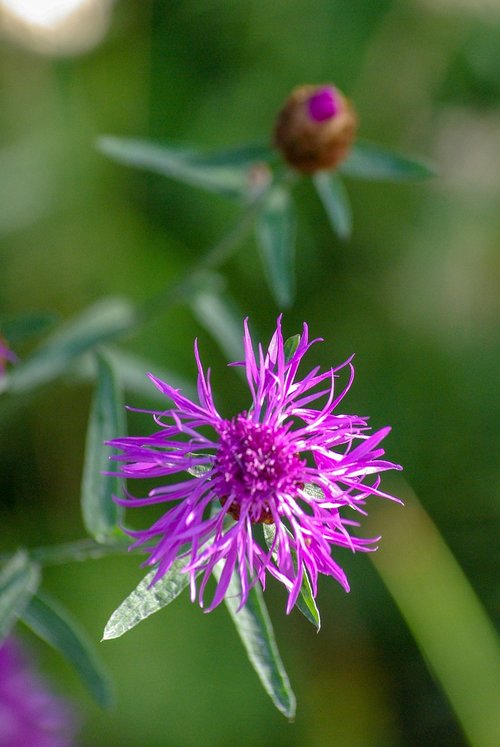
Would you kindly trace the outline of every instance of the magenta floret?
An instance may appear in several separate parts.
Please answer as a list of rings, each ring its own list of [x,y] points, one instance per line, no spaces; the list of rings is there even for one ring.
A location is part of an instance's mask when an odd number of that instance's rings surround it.
[[[327,86],[316,91],[308,100],[308,111],[311,118],[317,122],[322,122],[330,119],[338,113],[340,106],[334,87]]]

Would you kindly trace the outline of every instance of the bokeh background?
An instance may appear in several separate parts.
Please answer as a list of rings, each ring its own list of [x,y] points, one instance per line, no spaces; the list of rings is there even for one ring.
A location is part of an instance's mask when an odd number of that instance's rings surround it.
[[[500,5],[486,0],[284,0],[229,3],[218,0],[117,0],[114,4],[88,0],[81,16],[59,35],[12,20],[12,2],[2,0],[0,66],[0,307],[3,314],[49,309],[63,319],[110,293],[143,301],[181,274],[227,230],[238,213],[235,204],[170,181],[112,164],[94,148],[98,134],[170,140],[212,148],[269,138],[275,113],[290,89],[299,83],[333,81],[354,100],[360,116],[362,136],[400,151],[424,155],[436,162],[438,178],[417,185],[347,182],[355,216],[353,239],[344,245],[336,239],[308,180],[298,186],[297,302],[285,315],[285,331],[293,335],[305,319],[326,342],[311,353],[311,362],[327,366],[356,352],[357,379],[348,399],[349,411],[370,414],[373,426],[393,425],[387,448],[450,547],[489,614],[494,616],[500,602],[495,582],[495,543],[498,531],[498,405],[500,238],[500,68],[498,64]],[[116,682],[117,706],[106,713],[95,707],[70,667],[48,648],[32,641],[44,668],[82,711],[81,744],[162,747],[205,745],[339,747],[457,747],[467,744],[450,706],[369,558],[345,554],[342,560],[353,583],[350,596],[328,580],[319,587],[323,626],[318,636],[300,614],[283,615],[284,591],[271,583],[266,594],[282,655],[298,699],[297,721],[291,726],[273,707],[260,686],[223,607],[205,616],[185,596],[120,639],[100,644],[99,650]],[[79,492],[91,387],[76,376],[52,383],[7,408],[0,426],[0,519],[2,548],[58,542],[83,536]],[[182,303],[128,338],[125,346],[193,381],[192,339],[199,338],[204,360],[211,363],[215,393],[227,413],[246,406],[245,391],[214,339]],[[135,558],[114,557],[46,569],[44,587],[73,610],[97,644],[109,615],[143,576]],[[263,340],[269,339],[278,310],[265,284],[254,240],[247,240],[223,269],[227,293]],[[383,532],[374,502],[370,530]],[[133,428],[149,426],[134,418]]]

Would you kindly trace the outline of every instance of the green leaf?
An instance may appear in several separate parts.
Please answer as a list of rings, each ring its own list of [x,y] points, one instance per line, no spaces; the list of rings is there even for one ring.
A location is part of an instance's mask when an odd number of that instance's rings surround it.
[[[379,180],[398,181],[426,179],[435,176],[435,171],[432,166],[420,160],[400,155],[380,146],[364,141],[357,141],[347,159],[341,165],[338,171],[350,177],[371,180]]]
[[[199,290],[190,297],[190,304],[194,315],[200,324],[213,336],[220,348],[230,359],[239,360],[243,359],[243,345],[242,340],[241,317],[220,292],[208,288]]]
[[[129,536],[123,535],[107,544],[99,543],[88,537],[81,539],[58,544],[43,545],[29,549],[29,554],[31,558],[42,566],[57,565],[83,561],[90,559],[96,559],[115,554],[123,554],[127,552],[130,543]],[[4,554],[0,554],[0,561]]]
[[[288,363],[293,357],[300,343],[301,337],[299,333],[290,337],[285,341],[284,346],[284,351],[285,361]]]
[[[325,495],[323,491],[318,486],[311,483],[305,483],[304,488],[304,492],[310,496],[314,499],[324,499]]]
[[[156,388],[146,374],[151,372],[160,379],[167,382],[174,387],[182,390],[185,395],[191,398],[196,397],[196,388],[192,383],[175,372],[139,355],[121,349],[113,346],[106,346],[103,350],[113,369],[120,371],[120,379],[125,390],[149,399],[157,403],[164,408],[168,402],[164,394]],[[97,362],[94,352],[81,357],[71,371],[77,378],[92,381],[97,378]]]
[[[283,713],[288,719],[293,720],[295,715],[296,700],[278,650],[269,616],[260,587],[256,586],[250,591],[247,602],[243,608],[238,611],[241,595],[241,584],[238,575],[234,573],[226,593],[224,600],[251,662],[264,688],[279,711]],[[220,567],[214,569],[215,577],[219,579],[222,571]]]
[[[340,178],[336,173],[325,171],[318,171],[313,177],[313,182],[324,207],[333,230],[341,240],[346,240],[350,238],[352,231],[352,215],[350,203],[347,192]]]
[[[234,165],[247,165],[274,160],[277,156],[277,152],[264,143],[247,143],[218,151],[203,153],[198,153],[191,156],[192,160],[200,163],[214,165],[223,165],[227,166]]]
[[[61,653],[74,667],[98,704],[104,707],[111,705],[113,699],[109,683],[99,660],[85,634],[78,624],[76,620],[72,619],[68,612],[47,596],[38,592],[31,600],[22,614],[22,621],[38,636]]]
[[[134,308],[128,301],[121,299],[107,299],[92,306],[57,329],[30,357],[13,368],[5,378],[8,390],[15,392],[27,391],[45,383],[61,375],[77,357],[100,344],[115,338],[133,325],[135,317]]]
[[[99,138],[97,146],[100,151],[119,163],[153,172],[208,191],[231,197],[243,196],[250,189],[248,164],[255,158],[250,158],[251,151],[237,151],[215,154],[202,154],[174,145],[158,144],[144,140],[132,140],[108,136]],[[264,152],[260,145],[259,151]]]
[[[201,477],[211,470],[213,468],[205,463],[200,465],[194,465],[188,468],[187,471],[189,474],[195,477]],[[202,455],[199,453],[195,455],[192,455],[198,457]]]
[[[276,186],[270,190],[265,203],[256,221],[256,234],[266,275],[278,305],[283,306],[291,306],[294,296],[294,259],[296,224],[295,210],[291,196],[288,190],[282,186]]]
[[[297,607],[307,620],[313,624],[319,633],[321,625],[320,615],[313,595],[309,578],[306,569],[303,567],[303,578],[300,593],[296,603]],[[270,549],[274,541],[276,530],[274,525],[269,525],[263,524],[264,537],[267,544]],[[297,562],[296,552],[292,550],[292,559],[296,570]],[[284,527],[285,531],[292,536],[288,529]],[[272,555],[275,556],[275,551]]]
[[[37,588],[40,580],[40,573],[39,566],[31,561],[25,551],[19,550],[3,568],[0,574],[0,640],[7,636],[17,619],[23,612]]]
[[[15,316],[7,315],[0,315],[0,334],[6,338],[11,343],[18,343],[32,336],[36,336],[43,332],[54,323],[56,319],[56,315],[50,312],[30,312],[24,314]]]
[[[124,408],[120,389],[114,371],[108,360],[102,355],[97,355],[98,375],[88,426],[83,472],[81,498],[84,524],[88,532],[99,542],[105,542],[119,532],[118,525],[124,509],[113,501],[113,496],[121,492],[122,480],[114,474],[105,474],[114,469],[114,464],[108,459],[113,450],[103,442],[125,435],[125,425]]]
[[[145,576],[135,589],[112,614],[104,630],[103,640],[118,638],[145,619],[169,604],[189,585],[189,574],[181,572],[190,559],[175,560],[170,570],[156,583],[149,589],[157,570],[153,570]]]

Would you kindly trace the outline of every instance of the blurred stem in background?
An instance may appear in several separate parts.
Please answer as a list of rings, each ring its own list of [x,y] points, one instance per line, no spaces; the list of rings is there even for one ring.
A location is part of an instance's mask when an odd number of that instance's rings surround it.
[[[396,491],[405,501],[405,510],[397,511],[381,502],[374,506],[367,522],[368,527],[383,526],[383,540],[378,551],[369,556],[394,599],[427,663],[444,690],[471,744],[475,747],[497,747],[500,743],[500,657],[495,631],[466,577],[434,524],[409,486],[402,480]]]

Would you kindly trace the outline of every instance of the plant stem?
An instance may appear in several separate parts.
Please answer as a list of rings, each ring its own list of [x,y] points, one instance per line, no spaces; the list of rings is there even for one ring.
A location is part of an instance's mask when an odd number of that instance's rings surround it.
[[[43,546],[27,549],[27,551],[31,559],[43,565],[56,565],[68,562],[100,558],[108,555],[124,553],[127,549],[127,545],[123,542],[99,543],[90,538],[86,538],[78,540],[50,546]],[[0,554],[0,563],[8,561],[16,552],[12,551],[13,552]]]
[[[262,206],[270,187],[266,187],[248,204],[245,210],[241,213],[229,232],[205,253],[195,265],[190,267],[181,279],[166,287],[155,296],[144,303],[138,310],[136,324],[141,324],[147,321],[158,313],[164,311],[172,305],[183,301],[189,293],[196,289],[203,280],[204,275],[210,270],[217,267],[229,258],[232,253],[250,232],[256,217]]]

